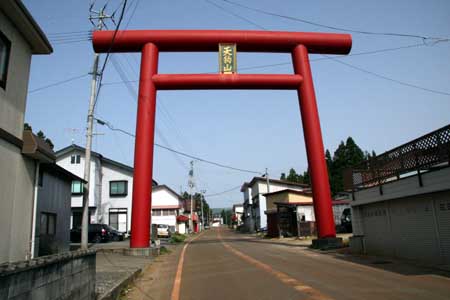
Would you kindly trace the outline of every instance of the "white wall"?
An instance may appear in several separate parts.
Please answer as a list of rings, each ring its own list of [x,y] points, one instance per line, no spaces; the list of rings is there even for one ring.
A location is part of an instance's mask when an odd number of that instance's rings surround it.
[[[112,165],[104,163],[101,168],[102,172],[101,189],[101,204],[97,208],[97,212],[96,214],[98,223],[102,223],[109,224],[109,208],[127,208],[127,231],[131,230],[132,197],[133,179],[133,175],[132,173]],[[110,181],[120,181],[122,180],[127,181],[127,191],[128,191],[126,196],[110,196]]]
[[[177,210],[180,205],[178,197],[166,189],[159,189],[156,191],[152,192],[152,209],[160,209],[165,207],[169,209]],[[158,216],[152,215],[152,224],[166,224],[170,226],[176,226],[176,215],[164,216]]]
[[[297,206],[297,212],[299,219],[301,215],[305,215],[305,221],[315,221],[314,209],[312,205],[310,206],[305,206],[301,205],[303,206]]]
[[[57,164],[63,168],[76,175],[81,178],[84,178],[84,166],[85,164],[84,153],[76,150],[69,153],[61,157],[57,157]],[[90,179],[89,204],[90,207],[95,206],[95,189],[96,185],[91,183],[95,182],[95,176],[99,162],[97,161],[98,159],[94,156],[91,157]],[[82,207],[82,195],[76,196],[72,195],[72,202],[71,207]],[[80,164],[71,164],[71,155],[77,155],[81,155]]]

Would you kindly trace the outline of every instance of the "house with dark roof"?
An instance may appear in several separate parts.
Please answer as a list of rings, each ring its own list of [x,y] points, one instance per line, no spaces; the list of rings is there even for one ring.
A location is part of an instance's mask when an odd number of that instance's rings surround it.
[[[97,152],[91,152],[91,168],[89,198],[89,223],[107,224],[122,232],[127,232],[131,230],[132,192],[133,180],[133,167],[108,158]],[[74,144],[72,144],[56,152],[57,164],[63,168],[75,174],[80,177],[83,177],[84,171],[85,148]],[[82,213],[83,183],[77,179],[72,182],[71,213],[70,228],[75,228],[81,225]],[[157,186],[157,182],[153,180],[152,185]]]
[[[279,191],[289,189],[303,192],[310,191],[309,185],[282,180],[272,179],[267,180],[265,177],[255,177],[249,182],[245,182],[241,188],[244,198],[243,204],[244,208],[243,220],[245,229],[250,232],[258,231],[267,227],[267,215],[263,212],[267,211],[265,194]]]

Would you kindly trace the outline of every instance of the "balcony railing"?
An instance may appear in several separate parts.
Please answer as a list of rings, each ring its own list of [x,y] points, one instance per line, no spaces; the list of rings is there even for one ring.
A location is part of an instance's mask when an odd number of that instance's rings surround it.
[[[344,175],[344,185],[346,189],[356,190],[381,185],[387,182],[394,181],[406,176],[418,174],[420,184],[422,184],[421,179],[421,173],[437,168],[450,165],[450,125],[446,126],[393,149],[382,154],[369,159],[359,166],[347,171]]]

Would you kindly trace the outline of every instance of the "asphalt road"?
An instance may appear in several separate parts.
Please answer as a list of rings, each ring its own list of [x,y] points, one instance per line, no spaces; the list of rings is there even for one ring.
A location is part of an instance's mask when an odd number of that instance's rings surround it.
[[[312,299],[316,300],[367,299],[450,299],[450,278],[440,275],[432,270],[405,265],[390,263],[382,260],[369,264],[364,260],[354,259],[334,254],[321,254],[303,247],[281,245],[276,242],[264,241],[223,228],[209,230],[187,245],[178,249],[165,263],[163,271],[159,271],[164,277],[152,283],[148,281],[140,283],[140,291],[154,299],[188,300],[253,299]],[[158,272],[151,275],[158,277]],[[147,297],[135,298],[146,299]]]

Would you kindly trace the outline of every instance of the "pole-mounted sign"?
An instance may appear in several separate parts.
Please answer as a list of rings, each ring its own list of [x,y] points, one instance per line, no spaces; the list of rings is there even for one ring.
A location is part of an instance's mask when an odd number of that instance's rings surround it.
[[[236,44],[219,44],[219,72],[223,74],[230,74],[237,73],[237,67],[236,63],[237,59],[236,54]]]

